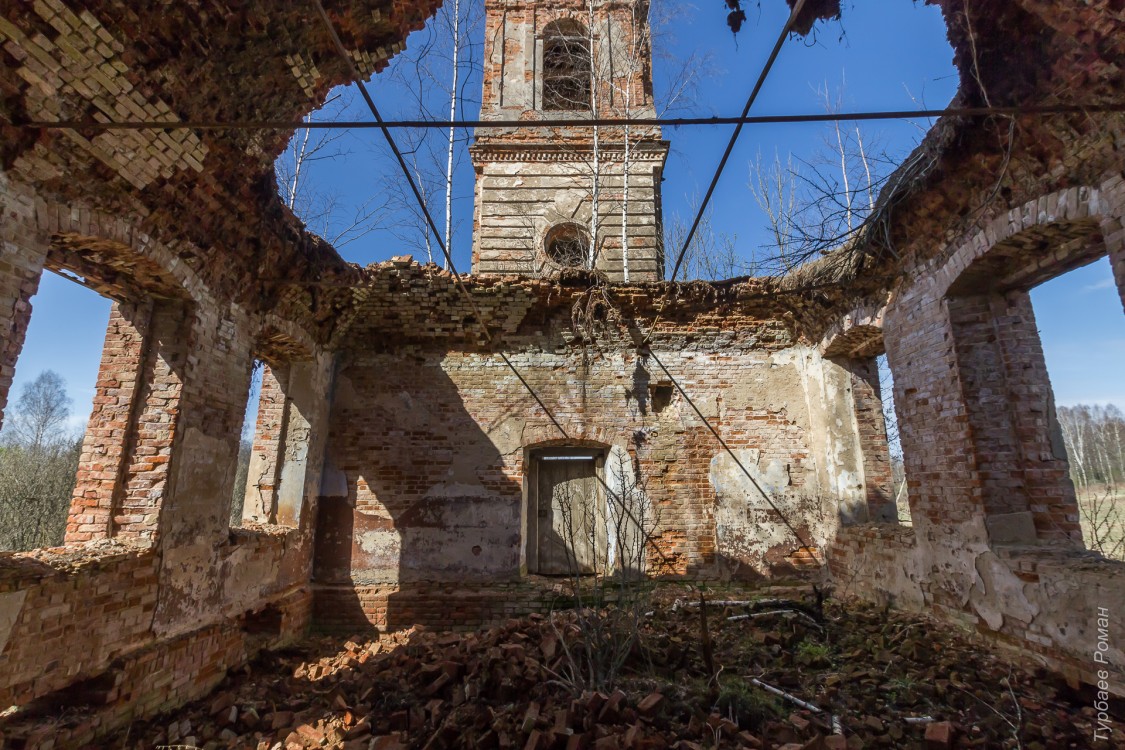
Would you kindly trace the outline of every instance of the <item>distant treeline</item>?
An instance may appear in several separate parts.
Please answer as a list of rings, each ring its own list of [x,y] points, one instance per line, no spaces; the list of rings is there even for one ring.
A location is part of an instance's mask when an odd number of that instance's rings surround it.
[[[1125,415],[1118,406],[1081,405],[1062,407],[1057,410],[1070,465],[1072,478],[1078,490],[1085,490],[1094,485],[1107,485],[1119,488],[1125,480]]]
[[[21,551],[62,545],[78,466],[82,438],[66,428],[70,412],[64,381],[49,369],[23,388],[21,396],[5,416],[4,430],[0,437],[0,549]]]

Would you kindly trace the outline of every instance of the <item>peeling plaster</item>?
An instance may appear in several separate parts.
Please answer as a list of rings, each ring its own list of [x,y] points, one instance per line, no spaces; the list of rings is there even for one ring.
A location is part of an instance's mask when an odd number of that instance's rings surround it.
[[[999,630],[1004,624],[1005,617],[1012,617],[1026,624],[1032,623],[1039,612],[1039,607],[1026,597],[1024,582],[1014,575],[1008,566],[991,551],[978,555],[974,562],[978,578],[969,593],[969,599],[974,611],[983,619],[990,629]]]
[[[763,571],[766,553],[777,547],[785,547],[787,552],[797,543],[760,491],[742,471],[726,451],[714,455],[710,462],[709,478],[716,494],[715,529],[718,551],[727,557],[752,564]],[[789,491],[792,482],[787,464],[775,458],[761,467],[761,451],[756,449],[741,449],[736,454],[751,476],[782,513],[798,521],[809,521],[807,500]]]

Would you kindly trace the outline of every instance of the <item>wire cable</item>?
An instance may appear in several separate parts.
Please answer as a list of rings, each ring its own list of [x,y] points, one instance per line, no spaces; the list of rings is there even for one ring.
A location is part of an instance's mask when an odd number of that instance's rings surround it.
[[[105,131],[124,130],[179,130],[186,129],[204,131],[283,130],[443,129],[456,128],[533,130],[566,127],[613,127],[636,126],[682,127],[819,123],[938,118],[943,117],[972,118],[993,116],[1020,117],[1039,115],[1125,113],[1125,103],[1071,104],[975,107],[905,110],[881,110],[856,112],[662,118],[635,117],[619,118],[517,120],[410,120],[276,121],[272,120],[222,121],[165,120],[161,121],[99,121],[95,120],[15,121],[10,126],[24,129]]]
[[[752,475],[715,428],[707,419],[688,395],[682,386],[651,349],[646,349],[645,354],[651,357],[675,386],[681,395],[735,463],[781,519],[783,523],[801,545],[798,549],[814,550],[805,540],[758,482]]]
[[[743,127],[743,123],[739,122],[733,132],[685,240],[674,265],[670,280],[674,282],[684,256],[696,232],[727,163]],[[754,86],[741,113],[741,117],[746,118],[765,82],[796,19],[804,7],[806,0],[797,0]]]

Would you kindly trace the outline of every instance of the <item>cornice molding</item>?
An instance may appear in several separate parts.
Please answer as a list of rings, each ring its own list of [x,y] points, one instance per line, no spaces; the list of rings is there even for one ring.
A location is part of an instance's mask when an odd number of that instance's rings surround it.
[[[538,145],[534,144],[478,144],[469,148],[474,163],[495,162],[587,162],[593,157],[593,145],[573,145],[565,146],[549,144]],[[653,162],[664,162],[669,149],[669,141],[648,141],[630,145],[630,160]],[[600,154],[609,160],[623,161],[625,153],[624,144],[599,145]]]

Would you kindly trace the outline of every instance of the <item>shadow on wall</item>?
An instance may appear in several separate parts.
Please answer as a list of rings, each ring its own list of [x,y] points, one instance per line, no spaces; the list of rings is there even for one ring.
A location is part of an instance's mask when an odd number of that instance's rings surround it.
[[[494,360],[474,354],[453,352],[407,359],[387,353],[358,353],[341,367],[333,400],[328,455],[318,508],[314,579],[317,589],[316,622],[330,630],[365,629],[373,623],[390,630],[418,623],[465,626],[547,606],[559,578],[534,578],[537,572],[567,577],[567,569],[545,569],[525,548],[525,539],[539,539],[539,548],[561,550],[557,558],[589,556],[547,526],[538,536],[532,499],[539,488],[535,461],[568,446],[534,439],[553,435],[530,394],[496,374]],[[606,445],[607,435],[581,443],[608,461],[599,468],[608,483],[636,488],[623,478],[615,479],[614,459],[619,453],[652,483],[639,491],[654,500],[661,532],[645,549],[652,576],[668,580],[756,581],[802,575],[815,560],[808,554],[793,554],[797,546],[765,500],[754,494],[705,428],[667,406],[667,428],[659,444],[643,447],[637,469],[624,445]],[[816,499],[796,492],[776,450],[762,460],[758,481],[785,496],[785,511],[796,519],[822,517],[821,510],[806,507]],[[728,509],[727,535],[714,540],[715,520],[708,509]],[[532,374],[536,389],[551,388],[559,376],[543,370]],[[814,540],[828,537],[811,521],[797,524],[802,536]],[[772,429],[775,422],[796,431],[780,413],[752,425],[754,430]],[[717,461],[683,460],[688,445]],[[614,548],[638,544],[637,533],[628,531]],[[613,503],[606,503],[607,536],[613,537]],[[740,439],[751,441],[761,437],[747,426]],[[758,466],[757,458],[741,448],[742,460]],[[617,391],[601,389],[596,398],[616,398]],[[762,560],[762,571],[747,561]]]
[[[386,355],[369,355],[344,366],[337,379],[325,476],[319,501],[313,579],[319,588],[315,618],[326,627],[360,627],[372,622],[391,630],[458,615],[443,610],[441,595],[444,584],[452,595],[463,594],[465,585],[518,581],[520,572],[522,486],[503,469],[518,460],[522,431],[513,428],[513,415],[530,412],[530,397],[513,396],[487,403],[504,405],[501,411],[470,415],[456,385],[435,360],[406,361]],[[419,597],[419,588],[438,593]],[[492,425],[491,436],[481,425]],[[398,372],[393,381],[384,374]]]

